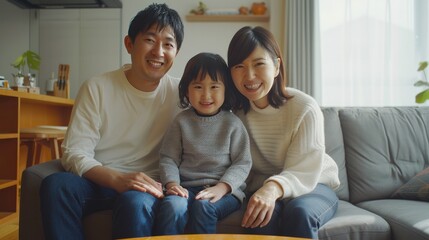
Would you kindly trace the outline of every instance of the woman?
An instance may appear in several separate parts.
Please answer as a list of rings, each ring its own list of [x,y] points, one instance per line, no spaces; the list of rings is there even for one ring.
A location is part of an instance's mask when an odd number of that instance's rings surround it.
[[[242,220],[242,226],[248,228],[250,232],[271,234],[278,233],[282,235],[310,238],[318,238],[318,229],[335,214],[338,204],[338,199],[333,189],[339,187],[338,168],[335,162],[325,152],[323,115],[320,108],[315,100],[301,91],[291,88],[286,88],[286,82],[281,51],[271,32],[261,27],[243,27],[233,36],[228,49],[228,61],[236,93],[239,99],[234,107],[237,114],[242,120],[246,127],[250,136],[253,167],[248,179],[248,186],[247,190],[250,196],[246,211]]]

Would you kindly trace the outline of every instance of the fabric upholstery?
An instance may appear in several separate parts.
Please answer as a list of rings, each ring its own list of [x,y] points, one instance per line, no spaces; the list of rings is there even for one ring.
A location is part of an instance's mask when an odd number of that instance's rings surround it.
[[[345,156],[344,149],[343,136],[341,128],[340,121],[338,114],[338,109],[333,107],[329,108],[323,108],[322,111],[324,115],[325,139],[326,153],[334,159],[337,164],[339,169],[339,173],[340,185],[338,189],[336,189],[337,196],[341,199],[347,201],[349,200],[349,193],[347,175]]]
[[[393,193],[392,198],[399,198],[413,200],[428,201],[429,203],[429,168],[426,168],[411,179],[406,183],[403,185]]]
[[[347,162],[347,171],[349,184],[350,200],[353,203],[390,197],[393,192],[429,164],[429,108],[409,107],[395,107],[373,108],[366,108],[342,109],[339,113],[344,140],[345,151]]]
[[[378,240],[390,240],[391,237],[389,224],[381,217],[371,212],[360,208],[348,202],[340,200],[337,212],[334,217],[319,230],[319,240],[350,240],[355,239]]]
[[[372,212],[382,217],[389,223],[394,239],[399,240],[429,240],[429,203],[425,202],[394,199],[385,199],[381,200],[368,201],[357,204],[357,206]]]

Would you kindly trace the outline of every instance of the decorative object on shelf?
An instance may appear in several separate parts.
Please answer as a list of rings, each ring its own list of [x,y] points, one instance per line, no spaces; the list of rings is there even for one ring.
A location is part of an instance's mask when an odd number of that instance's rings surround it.
[[[251,7],[251,13],[255,15],[264,15],[266,12],[267,8],[265,4],[265,2],[254,2]]]
[[[11,65],[18,70],[18,74],[12,74],[13,78],[14,76],[15,85],[19,87],[24,85],[24,67],[27,66],[28,70],[28,74],[30,74],[30,76],[33,76],[30,71],[33,70],[39,70],[40,64],[40,56],[36,53],[30,50],[27,50],[21,55],[17,57],[17,58]],[[34,82],[35,80],[35,74],[34,76]]]
[[[270,20],[270,16],[267,13],[267,8],[265,2],[254,2],[251,7],[241,6],[237,8],[225,8],[211,9],[206,6],[203,2],[199,2],[199,6],[196,8],[191,10],[190,14],[186,15],[186,20],[192,22],[267,22]]]
[[[68,64],[59,64],[58,73],[58,78],[54,85],[54,96],[66,98],[70,98],[70,88],[69,81],[70,65]]]
[[[198,7],[194,9],[193,8],[190,12],[191,14],[202,15],[206,13],[207,8],[206,4],[200,1]]]
[[[51,77],[47,82],[46,87],[46,91],[47,95],[55,96],[54,95],[54,85],[56,84],[57,80],[55,77],[55,73],[53,72],[51,73]]]
[[[426,61],[419,63],[419,67],[417,71],[422,72],[423,72],[424,80],[419,80],[413,85],[417,87],[425,86],[426,88],[426,89],[417,94],[415,98],[415,102],[418,103],[423,103],[427,100],[429,100],[429,83],[426,74],[425,69],[427,68],[428,64],[428,62]]]
[[[242,15],[248,15],[249,13],[249,8],[244,6],[241,6],[239,9],[239,14]]]

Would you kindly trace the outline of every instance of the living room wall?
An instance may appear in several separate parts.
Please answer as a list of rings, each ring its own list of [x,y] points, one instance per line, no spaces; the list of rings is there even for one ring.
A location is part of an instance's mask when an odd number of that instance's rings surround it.
[[[282,15],[283,0],[279,1],[265,0],[270,16],[270,22],[187,22],[186,17],[190,10],[198,6],[198,1],[192,0],[183,0],[179,1],[171,0],[158,1],[144,0],[122,0],[123,8],[113,12],[108,12],[101,9],[91,11],[90,9],[70,10],[59,9],[39,10],[20,9],[7,1],[0,1],[0,29],[4,33],[12,31],[12,34],[4,34],[0,40],[0,75],[11,79],[11,73],[16,72],[9,64],[20,54],[27,49],[31,49],[37,52],[43,51],[41,66],[38,76],[39,85],[41,92],[45,92],[46,81],[50,78],[51,72],[56,70],[59,63],[72,63],[70,76],[71,82],[71,98],[75,97],[81,83],[91,76],[110,70],[130,62],[130,58],[123,45],[123,39],[127,33],[129,21],[137,12],[153,2],[164,3],[177,10],[184,22],[185,28],[185,37],[182,47],[170,72],[174,76],[180,77],[184,67],[189,58],[201,51],[215,52],[226,58],[227,47],[232,36],[240,27],[247,25],[254,26],[259,25],[270,29],[283,45],[283,29],[284,23]],[[245,6],[250,7],[254,1],[250,0],[205,0],[205,4],[211,9],[234,8]],[[53,37],[58,31],[62,31],[66,34],[69,28],[74,34],[68,34],[64,44]],[[111,41],[107,41],[113,45],[109,48],[119,50],[103,51],[106,46],[106,34]],[[97,49],[95,56],[102,55],[98,58],[93,56],[88,62],[90,49]],[[54,46],[63,46],[62,50],[47,51]],[[87,31],[91,28],[99,28],[98,32]],[[81,27],[87,26],[89,17],[84,16],[91,16],[90,27]],[[72,57],[69,61],[64,58],[68,56]],[[107,15],[109,24],[104,21]],[[49,30],[52,25],[56,27]]]

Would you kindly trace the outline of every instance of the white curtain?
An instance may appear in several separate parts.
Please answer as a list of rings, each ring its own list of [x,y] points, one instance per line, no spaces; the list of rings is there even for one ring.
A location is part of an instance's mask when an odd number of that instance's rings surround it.
[[[317,58],[314,46],[315,42],[314,40],[315,28],[315,7],[316,1],[312,0],[285,0],[286,26],[285,36],[286,42],[284,53],[286,58],[284,58],[288,81],[288,86],[299,89],[310,95],[315,95],[315,90],[314,79],[317,73],[315,69],[315,62]]]
[[[414,82],[422,78],[417,71],[419,61],[428,60],[428,40],[427,36],[428,26],[427,16],[428,12],[428,0],[320,0],[317,7],[319,35],[320,59],[317,63],[320,68],[320,84],[316,84],[321,95],[319,101],[321,106],[406,106],[415,105],[415,95],[423,89],[413,86]]]

